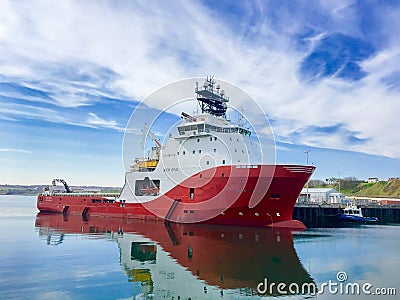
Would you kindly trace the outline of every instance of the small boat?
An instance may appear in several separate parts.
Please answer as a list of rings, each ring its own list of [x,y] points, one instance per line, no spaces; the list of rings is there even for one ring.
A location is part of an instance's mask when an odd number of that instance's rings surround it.
[[[379,218],[373,217],[367,217],[363,216],[361,208],[360,208],[355,205],[349,205],[343,209],[343,213],[339,215],[340,220],[345,222],[362,223],[375,223],[380,220],[377,219]]]

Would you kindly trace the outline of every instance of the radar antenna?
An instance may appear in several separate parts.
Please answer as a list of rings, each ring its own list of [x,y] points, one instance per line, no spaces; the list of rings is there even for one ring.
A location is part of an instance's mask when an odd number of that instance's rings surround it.
[[[202,113],[208,113],[212,115],[219,116],[226,118],[227,102],[229,102],[229,97],[225,96],[225,91],[220,89],[220,85],[219,84],[215,86],[216,80],[215,82],[214,76],[207,76],[206,80],[205,80],[203,85],[200,89],[197,81],[196,84],[195,92],[197,95],[197,100],[201,109]]]

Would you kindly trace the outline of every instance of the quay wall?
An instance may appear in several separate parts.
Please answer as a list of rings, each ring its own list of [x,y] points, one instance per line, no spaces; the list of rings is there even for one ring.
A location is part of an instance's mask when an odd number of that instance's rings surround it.
[[[308,227],[340,227],[344,225],[339,220],[338,215],[343,212],[344,205],[308,204],[296,204],[293,211],[293,219],[301,221]],[[400,206],[385,206],[359,205],[362,209],[363,215],[367,217],[377,217],[379,220],[378,224],[400,224]]]

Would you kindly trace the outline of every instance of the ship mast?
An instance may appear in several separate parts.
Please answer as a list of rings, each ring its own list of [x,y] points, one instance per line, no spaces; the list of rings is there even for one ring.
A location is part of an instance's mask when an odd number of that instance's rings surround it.
[[[204,82],[203,86],[200,89],[197,81],[196,84],[195,92],[197,95],[197,100],[201,109],[201,113],[207,113],[212,115],[221,117],[226,118],[227,102],[229,102],[229,97],[226,96],[224,90],[220,90],[220,85],[215,85],[216,81],[215,81],[213,76],[208,76]]]

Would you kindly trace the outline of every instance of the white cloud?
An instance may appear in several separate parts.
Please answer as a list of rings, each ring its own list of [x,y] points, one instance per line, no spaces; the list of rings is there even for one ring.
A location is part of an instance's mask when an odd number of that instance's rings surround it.
[[[52,109],[47,108],[37,107],[33,105],[28,105],[13,103],[3,103],[0,109],[0,114],[6,117],[10,115],[33,119],[38,119],[50,122],[57,123],[62,123],[67,124],[78,125],[78,122],[76,120],[75,122],[66,118],[66,114],[62,115],[58,112]]]
[[[49,300],[54,299],[65,300],[69,300],[73,298],[67,293],[69,292],[59,291],[45,291],[47,292],[43,292],[37,295],[37,299],[42,300]]]
[[[23,2],[2,2],[0,16],[0,71],[3,75],[34,79],[43,84],[47,83],[48,90],[58,105],[69,107],[88,105],[88,100],[80,95],[85,92],[96,93],[123,93],[133,99],[141,99],[159,87],[178,79],[201,76],[212,73],[217,77],[238,84],[256,98],[268,114],[278,120],[274,128],[276,135],[284,141],[323,147],[360,151],[372,154],[400,157],[400,135],[393,134],[398,128],[398,117],[400,113],[399,94],[387,89],[381,81],[382,77],[398,69],[400,45],[395,37],[389,39],[391,44],[362,66],[370,74],[359,82],[349,83],[341,80],[327,79],[312,84],[300,81],[297,75],[301,60],[308,54],[297,49],[291,35],[305,25],[302,18],[291,24],[288,16],[282,16],[281,28],[289,28],[280,33],[274,31],[265,19],[254,25],[251,40],[229,27],[227,21],[208,8],[196,2],[146,2],[126,3],[70,1],[56,2],[44,1],[39,3]],[[100,65],[115,72],[118,76],[102,83],[97,83],[69,80],[63,81],[63,74],[52,74],[50,65],[68,66],[73,65],[83,73],[96,74]],[[322,9],[334,15],[332,24],[343,30],[356,26],[354,20],[357,14],[349,1],[334,2],[324,2]],[[120,129],[116,121],[91,113],[83,123],[89,126],[97,126]],[[308,128],[333,126],[341,124],[342,131],[313,135]],[[365,143],[350,143],[343,132],[357,133],[357,137],[365,139]],[[311,39],[314,44],[329,32],[317,31],[315,37]],[[259,112],[244,112],[251,118],[258,119]],[[288,137],[300,132],[293,141]],[[384,23],[387,28],[390,33],[390,24]],[[246,106],[238,101],[237,106]],[[154,103],[158,109],[161,104]],[[42,112],[36,111],[41,116]]]
[[[102,127],[116,129],[120,131],[124,131],[125,128],[121,128],[115,120],[106,120],[102,118],[101,118],[94,113],[89,113],[89,116],[87,120],[87,123],[96,127]]]
[[[0,152],[7,152],[20,153],[31,154],[32,152],[32,151],[20,149],[6,148],[0,148]]]
[[[11,103],[3,103],[0,109],[0,119],[13,121],[16,119],[8,116],[21,117],[31,119],[36,119],[53,123],[93,128],[108,128],[120,131],[124,131],[124,127],[119,126],[118,122],[114,120],[107,120],[100,117],[93,113],[89,113],[88,117],[84,119],[81,114],[76,114],[72,112],[60,111],[53,109],[38,107],[31,105]]]

